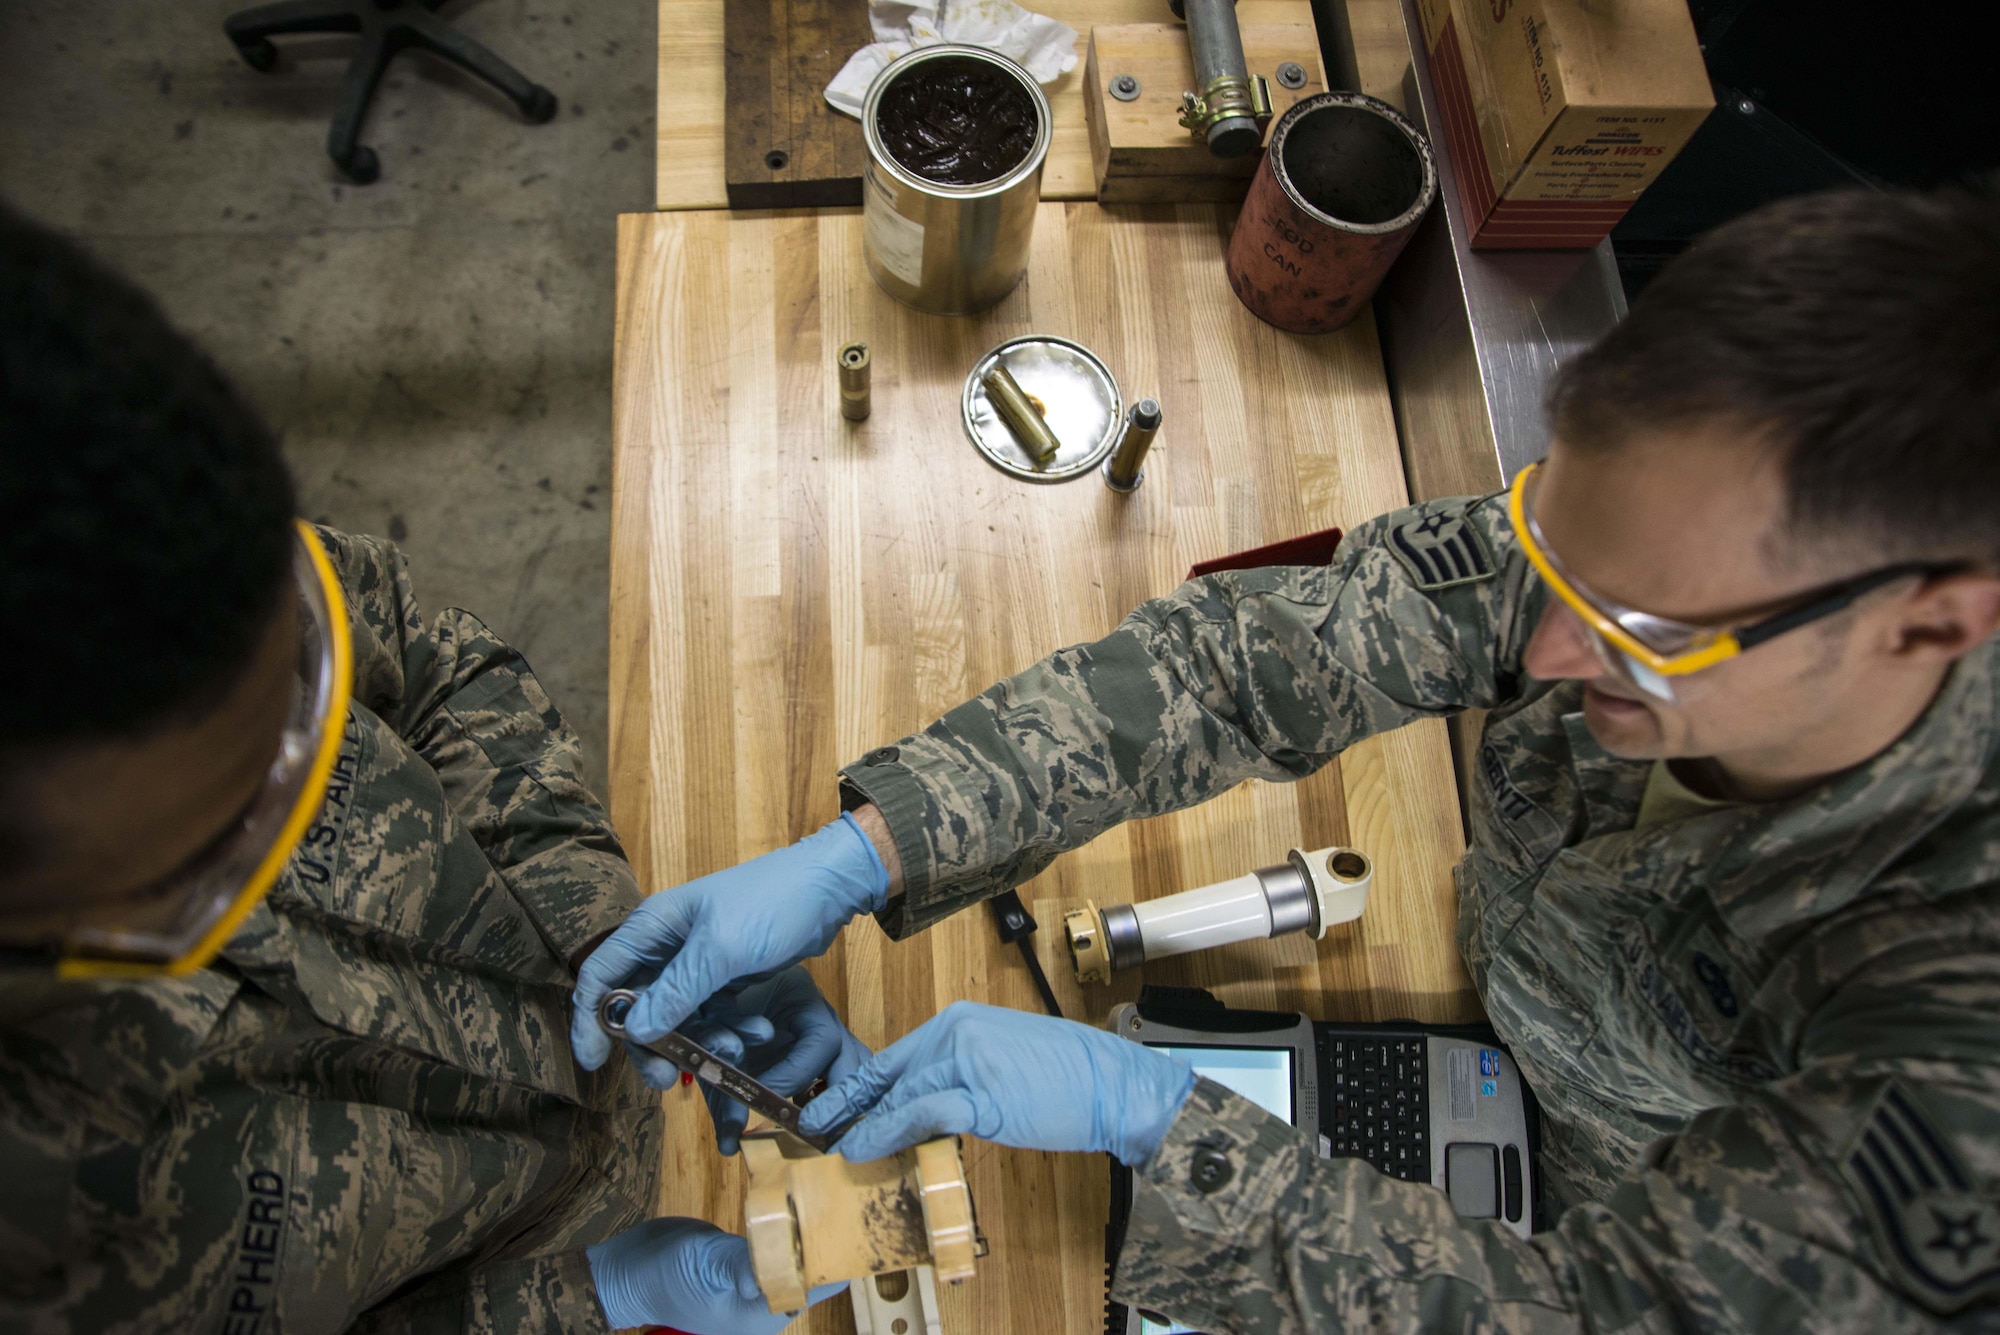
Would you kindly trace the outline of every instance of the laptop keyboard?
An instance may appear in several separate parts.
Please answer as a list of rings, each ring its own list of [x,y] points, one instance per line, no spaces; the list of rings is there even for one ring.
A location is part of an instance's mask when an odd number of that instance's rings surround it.
[[[1335,1156],[1362,1158],[1386,1175],[1409,1181],[1431,1182],[1426,1041],[1422,1036],[1380,1036],[1322,1032],[1318,1033],[1322,1130]]]

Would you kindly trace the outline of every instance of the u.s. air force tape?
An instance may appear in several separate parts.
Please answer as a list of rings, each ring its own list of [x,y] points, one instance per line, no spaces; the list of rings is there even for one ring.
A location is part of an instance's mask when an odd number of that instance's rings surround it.
[[[1456,513],[1428,511],[1396,525],[1389,534],[1388,546],[1397,560],[1405,567],[1420,590],[1434,590],[1491,578],[1495,574],[1496,566],[1481,534]]]
[[[2000,1291],[2000,1203],[1978,1189],[1961,1163],[1909,1094],[1892,1081],[1883,1091],[1874,1111],[1853,1144],[1843,1166],[1868,1211],[1882,1257],[1914,1298],[1932,1311],[1947,1316]]]

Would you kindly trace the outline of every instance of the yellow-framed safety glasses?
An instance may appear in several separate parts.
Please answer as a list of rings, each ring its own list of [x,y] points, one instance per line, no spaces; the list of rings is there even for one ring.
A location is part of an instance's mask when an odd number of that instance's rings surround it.
[[[126,902],[79,916],[65,932],[54,970],[65,979],[185,976],[209,964],[271,888],[320,809],[344,731],[351,691],[352,651],[347,609],[340,582],[314,529],[296,520],[294,576],[302,606],[299,678],[291,709],[263,787],[234,822],[186,865],[146,892],[140,909]]]
[[[1508,514],[1518,543],[1541,579],[1584,624],[1599,658],[1618,678],[1667,703],[1674,701],[1670,678],[1697,672],[1727,660],[1773,638],[1839,612],[1868,591],[1912,575],[1932,576],[1963,568],[1959,565],[1930,562],[1901,562],[1802,593],[1792,606],[1763,618],[1732,626],[1699,625],[1637,611],[1599,594],[1569,572],[1547,542],[1536,519],[1535,502],[1540,476],[1540,463],[1523,468],[1509,488]]]

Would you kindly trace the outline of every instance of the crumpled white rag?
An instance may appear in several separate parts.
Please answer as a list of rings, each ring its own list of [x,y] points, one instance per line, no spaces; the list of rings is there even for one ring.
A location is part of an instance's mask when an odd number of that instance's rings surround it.
[[[950,43],[980,46],[1001,53],[1022,66],[1040,83],[1047,84],[1077,65],[1075,30],[1051,18],[1028,11],[1009,0],[870,0],[869,11],[875,42],[854,53],[826,88],[823,96],[834,108],[859,119],[868,89],[876,74],[894,59],[919,47]]]

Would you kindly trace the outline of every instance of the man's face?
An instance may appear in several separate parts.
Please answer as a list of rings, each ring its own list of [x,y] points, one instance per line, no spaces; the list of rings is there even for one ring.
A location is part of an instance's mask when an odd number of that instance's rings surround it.
[[[1824,553],[1787,552],[1783,527],[1784,489],[1777,452],[1725,425],[1646,435],[1617,449],[1583,452],[1556,444],[1544,466],[1534,510],[1549,545],[1574,575],[1597,593],[1633,609],[1698,625],[1735,627],[1785,609],[1811,592],[1871,567],[1866,556],[1844,561]],[[1583,680],[1585,720],[1594,737],[1612,754],[1628,758],[1780,756],[1809,745],[1862,702],[1876,674],[1894,667],[1873,650],[1888,641],[1873,620],[1894,589],[1849,611],[1781,636],[1705,670],[1671,678],[1675,703],[1662,703],[1608,672],[1594,652],[1581,618],[1553,597],[1526,650],[1526,669],[1537,678]]]
[[[81,911],[112,910],[136,925],[148,924],[163,909],[148,895],[231,827],[261,790],[278,750],[298,683],[299,607],[296,598],[284,598],[262,636],[249,666],[217,705],[203,716],[140,737],[62,748],[28,761],[14,788],[18,819],[29,829],[28,865],[0,880],[0,944],[33,948],[59,936]]]

